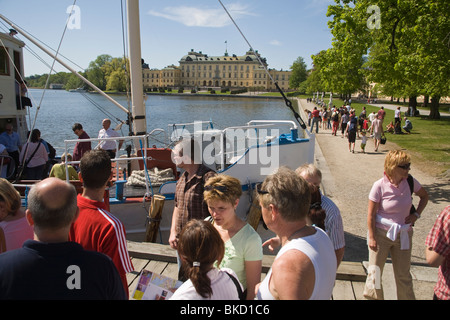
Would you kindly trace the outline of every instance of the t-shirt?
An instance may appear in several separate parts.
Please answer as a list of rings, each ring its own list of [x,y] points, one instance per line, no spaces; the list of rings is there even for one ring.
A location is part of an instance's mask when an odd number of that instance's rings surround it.
[[[82,157],[85,152],[91,150],[91,142],[89,141],[78,141],[75,146],[74,149],[72,157],[73,162],[74,161],[79,161]],[[79,136],[79,140],[82,139],[90,139],[89,135],[85,132],[84,132]]]
[[[207,274],[211,281],[212,295],[208,298],[204,298],[199,294],[197,292],[191,280],[190,279],[185,282],[176,290],[174,294],[169,300],[239,300],[238,290],[236,286],[230,277],[225,273],[227,272],[236,278],[236,274],[231,269],[225,268],[221,269],[213,268]]]
[[[314,288],[309,300],[329,300],[331,297],[335,282],[337,266],[336,256],[331,241],[324,231],[319,228],[316,228],[316,233],[312,235],[291,240],[281,248],[276,257],[275,260],[282,256],[286,252],[290,250],[298,250],[308,256],[314,266],[315,278],[315,283]],[[269,283],[272,273],[272,267],[260,285],[257,294],[257,300],[273,300],[274,298],[269,288]]]
[[[78,244],[73,242],[53,243],[45,243],[32,240],[27,240],[21,248],[4,253],[0,255],[0,299],[21,300],[36,299],[43,300],[82,299],[123,300],[127,298],[116,269],[110,258],[102,254],[95,252],[86,251]]]
[[[63,180],[66,180],[66,171],[65,164],[56,164],[54,165],[53,165],[49,175],[51,177],[56,177]],[[78,180],[79,178],[77,173],[75,169],[70,165],[68,165],[69,180]]]
[[[440,255],[444,257],[444,260],[439,268],[438,275],[438,279],[434,288],[434,292],[439,299],[444,300],[450,300],[450,228],[450,204],[441,213],[436,220],[425,241],[425,245]]]
[[[255,261],[262,260],[263,256],[262,247],[262,242],[260,237],[254,229],[248,224],[247,224],[239,230],[232,238],[225,242],[225,252],[224,257],[220,265],[220,268],[226,267],[232,269],[236,274],[244,289],[247,288],[245,265],[245,261]]]
[[[26,240],[33,239],[34,235],[32,227],[28,223],[25,217],[19,219],[11,221],[4,221],[0,222],[0,226],[5,234],[6,246],[7,251],[16,249],[21,248],[23,244]]]
[[[412,202],[410,188],[407,179],[403,179],[400,183],[398,187],[396,187],[391,183],[385,174],[384,177],[376,181],[373,185],[369,195],[369,200],[370,200],[379,204],[377,215],[378,215],[382,218],[385,218],[393,222],[401,225],[405,225],[405,218],[409,215]],[[413,192],[418,192],[422,186],[415,178],[413,178],[414,184]],[[389,226],[384,225],[379,222],[376,222],[376,227],[386,230],[389,230]]]
[[[112,259],[121,277],[124,286],[128,294],[128,286],[126,277],[126,273],[130,272],[134,270],[127,248],[127,244],[125,230],[120,220],[106,210],[106,203],[95,201],[85,198],[80,193],[77,198],[78,206],[80,210],[77,220],[72,224],[69,235],[69,240],[81,244],[85,250],[90,250],[104,253]]]

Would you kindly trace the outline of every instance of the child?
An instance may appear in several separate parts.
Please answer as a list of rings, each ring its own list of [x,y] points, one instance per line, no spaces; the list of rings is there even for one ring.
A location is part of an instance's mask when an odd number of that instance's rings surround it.
[[[367,132],[363,131],[361,133],[361,145],[362,153],[365,153],[365,148],[367,141],[368,137],[367,139],[366,133]]]

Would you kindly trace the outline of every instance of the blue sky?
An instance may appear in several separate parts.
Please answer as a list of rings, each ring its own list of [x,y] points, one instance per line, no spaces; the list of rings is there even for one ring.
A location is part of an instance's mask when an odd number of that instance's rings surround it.
[[[150,67],[159,69],[172,64],[178,65],[179,60],[192,49],[205,53],[211,56],[221,55],[227,50],[229,54],[243,55],[249,48],[247,44],[229,18],[217,0],[140,0],[141,49],[143,57]],[[334,0],[222,0],[251,45],[267,60],[270,68],[289,70],[293,62],[300,56],[304,58],[307,65],[311,67],[311,55],[330,47],[332,37],[328,28],[326,13],[328,5],[333,4]],[[75,20],[71,22],[75,27],[66,31],[61,46],[60,53],[78,65],[69,64],[78,71],[88,67],[89,63],[101,54],[109,54],[114,57],[123,56],[121,13],[121,0],[77,0],[75,4],[80,8],[79,26]],[[73,5],[74,0],[0,0],[0,13],[54,49],[58,48],[68,16],[67,8]],[[49,68],[25,50],[25,75],[48,73]],[[26,40],[28,46],[51,65],[52,59]],[[55,71],[68,71],[60,65],[55,64]],[[1,21],[0,29],[3,33],[9,28]]]

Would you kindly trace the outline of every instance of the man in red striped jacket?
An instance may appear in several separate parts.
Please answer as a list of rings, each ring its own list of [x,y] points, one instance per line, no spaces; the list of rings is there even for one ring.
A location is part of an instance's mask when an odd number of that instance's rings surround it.
[[[103,150],[93,150],[84,154],[80,162],[80,178],[83,182],[83,193],[78,195],[77,200],[78,206],[80,210],[79,216],[76,221],[72,224],[69,236],[69,240],[81,244],[85,250],[90,250],[104,253],[112,259],[119,273],[126,292],[128,293],[128,286],[125,274],[134,270],[131,260],[128,253],[125,230],[122,223],[115,216],[108,212],[107,208],[107,204],[103,201],[105,189],[112,176],[110,156]]]

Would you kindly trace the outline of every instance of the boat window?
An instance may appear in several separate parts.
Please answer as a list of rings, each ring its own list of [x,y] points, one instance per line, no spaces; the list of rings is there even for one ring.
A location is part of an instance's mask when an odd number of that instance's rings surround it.
[[[8,55],[4,47],[0,47],[0,75],[10,75]]]

